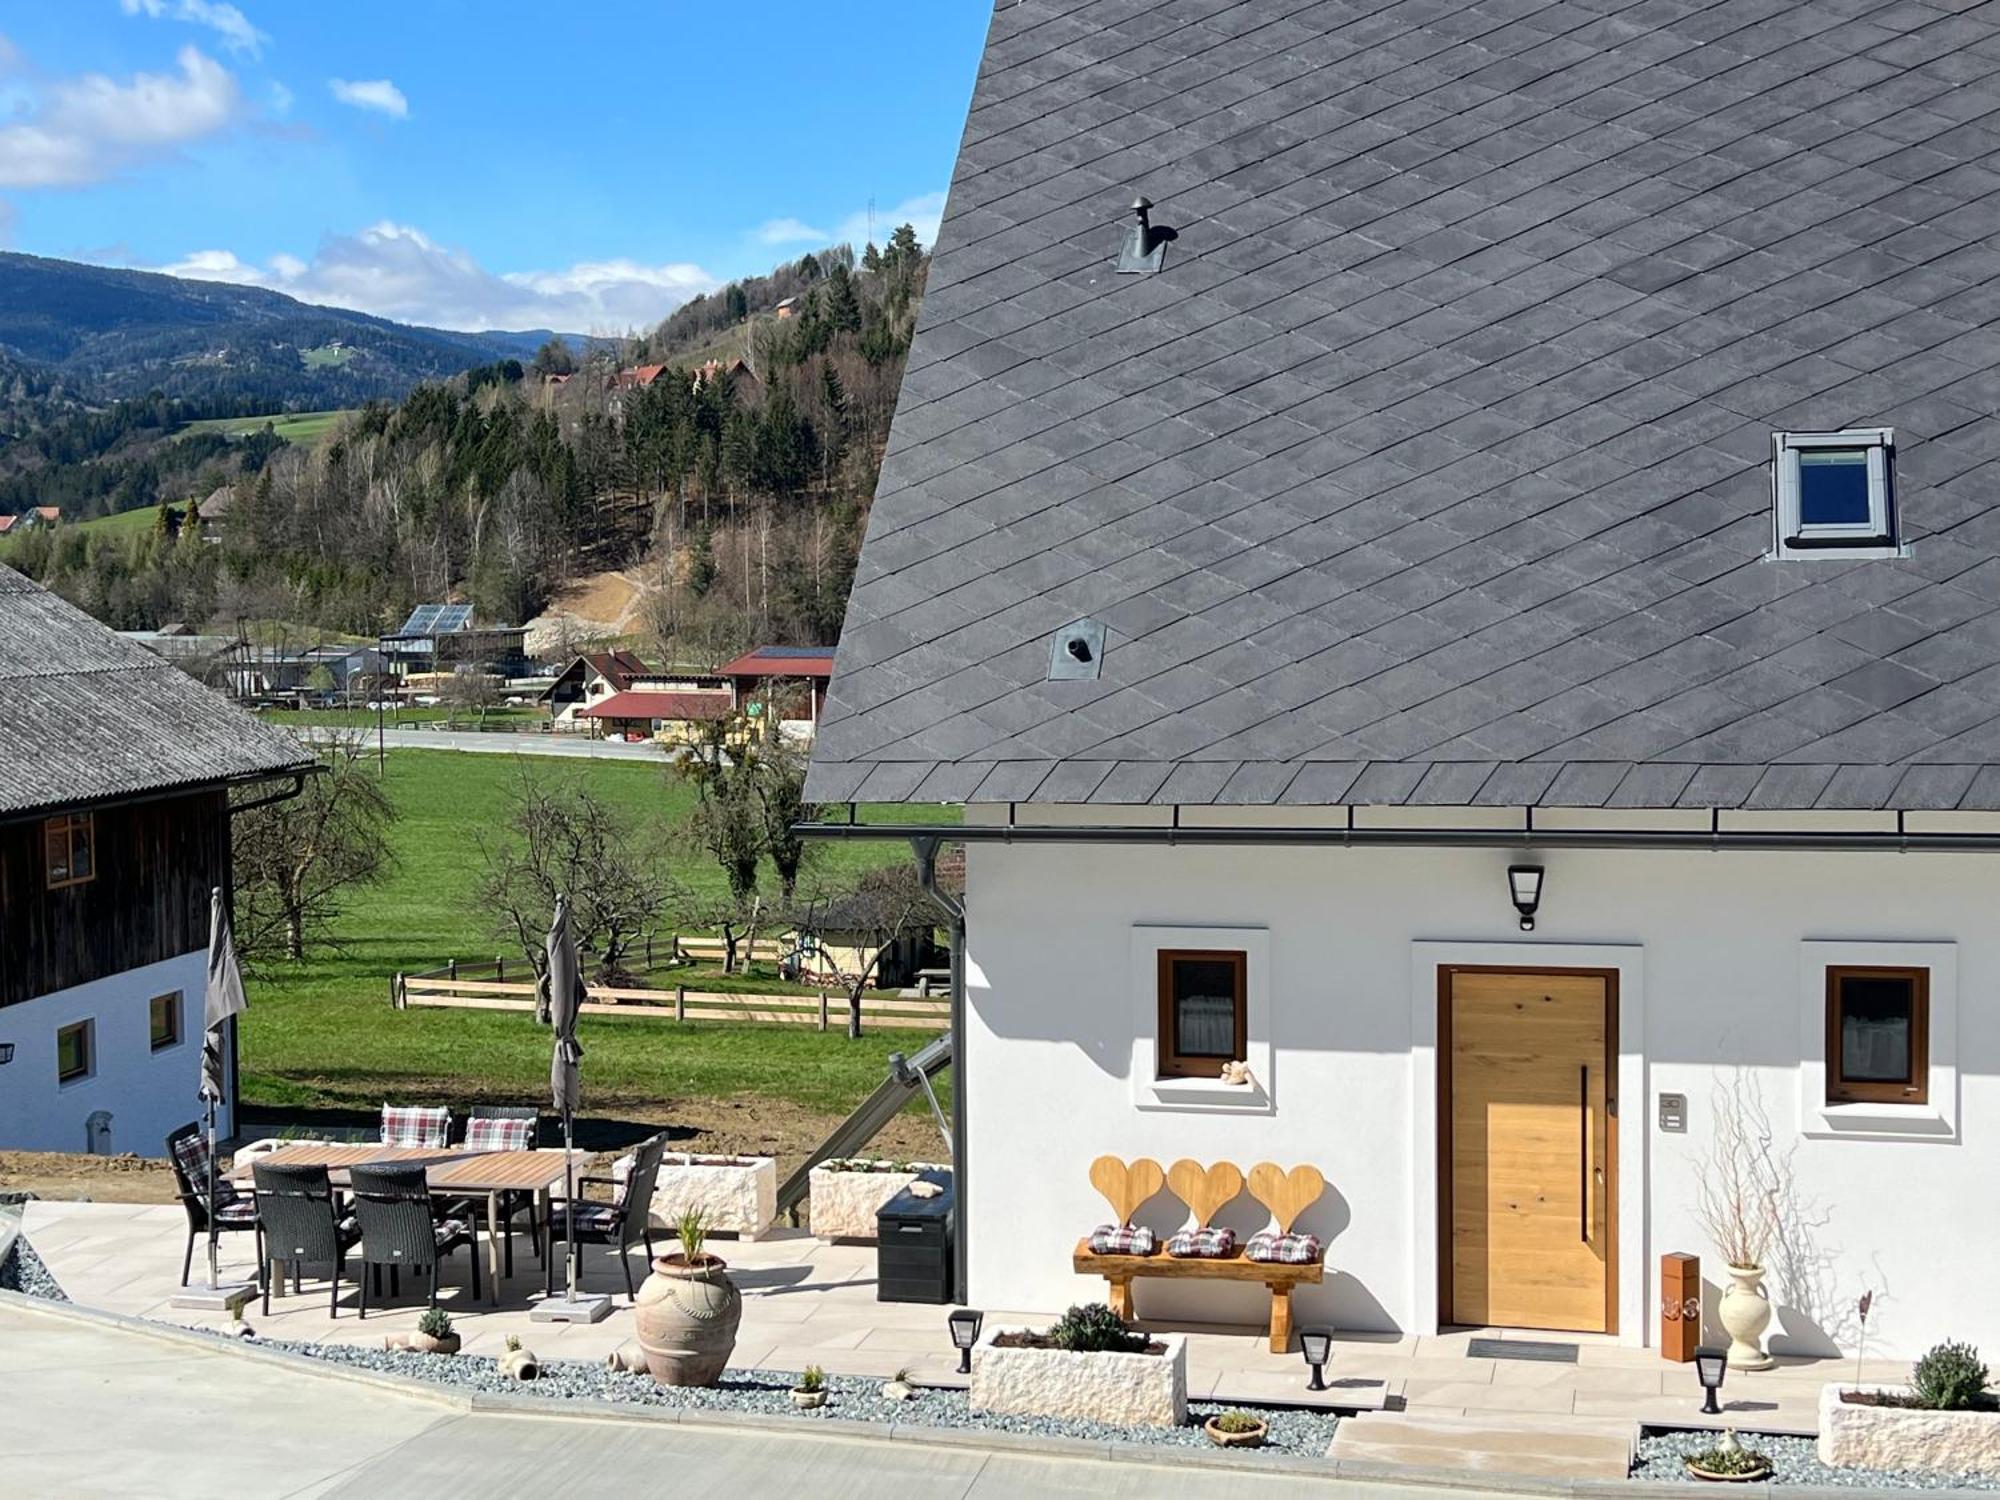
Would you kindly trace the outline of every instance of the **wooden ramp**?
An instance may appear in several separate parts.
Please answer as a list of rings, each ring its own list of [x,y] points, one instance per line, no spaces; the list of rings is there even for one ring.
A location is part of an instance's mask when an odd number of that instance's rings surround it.
[[[1402,1465],[1472,1474],[1506,1474],[1548,1479],[1623,1480],[1628,1476],[1637,1426],[1631,1420],[1503,1413],[1457,1416],[1402,1412],[1365,1413],[1341,1421],[1327,1456],[1358,1462]]]

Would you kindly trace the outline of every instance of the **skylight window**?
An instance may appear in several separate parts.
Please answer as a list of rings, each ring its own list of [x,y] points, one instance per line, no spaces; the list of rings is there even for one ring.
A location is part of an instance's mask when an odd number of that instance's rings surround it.
[[[1893,432],[1888,429],[1862,429],[1828,433],[1781,433],[1774,436],[1774,471],[1776,498],[1776,555],[1780,557],[1878,557],[1899,555],[1893,479]]]

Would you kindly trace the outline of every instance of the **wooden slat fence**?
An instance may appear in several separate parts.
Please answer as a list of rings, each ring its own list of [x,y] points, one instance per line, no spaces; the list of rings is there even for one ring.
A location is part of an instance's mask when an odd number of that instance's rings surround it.
[[[843,1023],[849,1008],[845,996],[828,992],[817,994],[754,994],[696,991],[681,987],[654,990],[588,986],[582,1013],[640,1019],[687,1021],[710,1020],[827,1026]],[[421,1007],[509,1011],[533,1011],[535,990],[534,984],[412,975],[399,977],[395,989],[397,1008]],[[948,1000],[870,993],[861,1000],[862,1023],[901,1029],[942,1030],[950,1024]]]

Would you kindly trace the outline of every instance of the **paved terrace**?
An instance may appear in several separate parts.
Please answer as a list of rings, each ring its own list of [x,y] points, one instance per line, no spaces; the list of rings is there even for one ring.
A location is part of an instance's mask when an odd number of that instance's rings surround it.
[[[1338,1340],[1329,1379],[1385,1381],[1393,1404],[1446,1430],[1457,1420],[1605,1433],[1641,1421],[1689,1421],[1700,1402],[1692,1367],[1669,1364],[1653,1352],[1582,1337],[1575,1365],[1472,1358],[1464,1331],[1420,1338],[1356,1334]],[[920,1383],[959,1384],[942,1308],[876,1302],[873,1246],[823,1243],[802,1232],[783,1231],[756,1242],[714,1241],[745,1294],[735,1364],[793,1371],[815,1363],[832,1373],[884,1377],[906,1367]],[[89,1307],[194,1326],[227,1321],[170,1307],[178,1282],[185,1222],[179,1206],[41,1202],[28,1203],[23,1229],[69,1296]],[[528,1310],[541,1296],[541,1274],[523,1235],[498,1309],[471,1302],[463,1251],[448,1261],[441,1301],[456,1318],[468,1353],[499,1355],[509,1334],[519,1335],[545,1359],[599,1360],[634,1333],[621,1276],[604,1249],[586,1251],[585,1286],[598,1292],[619,1288],[611,1316],[598,1325],[531,1324]],[[1305,1401],[1305,1369],[1298,1355],[1273,1356],[1256,1328],[1171,1324],[1189,1334],[1190,1395],[1230,1401]],[[1812,1431],[1818,1386],[1830,1379],[1854,1377],[1853,1361],[1786,1359],[1773,1372],[1731,1372],[1723,1394],[1733,1420],[1760,1429]],[[307,1282],[304,1296],[275,1296],[267,1318],[253,1302],[246,1316],[266,1337],[360,1343],[413,1328],[422,1303],[411,1296],[360,1321],[350,1286],[338,1318],[328,1319],[324,1283]],[[253,1269],[250,1235],[222,1237],[224,1277],[248,1277]],[[991,1321],[1048,1323],[1056,1309],[988,1310]],[[1395,1442],[1402,1434],[1371,1422],[1347,1424],[1354,1441]],[[1906,1364],[1871,1360],[1863,1373],[1871,1379],[1902,1379]],[[1078,1280],[1078,1299],[1091,1295],[1096,1284]]]

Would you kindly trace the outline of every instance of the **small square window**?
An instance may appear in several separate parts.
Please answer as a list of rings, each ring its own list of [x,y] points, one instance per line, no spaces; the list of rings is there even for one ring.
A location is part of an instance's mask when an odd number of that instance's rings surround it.
[[[180,991],[153,997],[149,1003],[151,1049],[156,1052],[177,1045],[181,1040],[181,1025],[183,998]]]
[[[1829,967],[1827,974],[1827,1095],[1829,1103],[1893,1103],[1921,1105],[1928,1101],[1929,972],[1920,968],[1864,967]]]
[[[1160,1077],[1218,1077],[1224,1062],[1244,1060],[1247,1035],[1246,953],[1226,950],[1160,950],[1158,976],[1160,1019],[1157,1070]]]
[[[1895,555],[1898,545],[1893,478],[1893,433],[1887,429],[1866,429],[1829,433],[1781,433],[1774,436],[1774,482],[1776,502],[1776,555],[1783,557]]]
[[[44,843],[47,886],[52,889],[84,883],[94,876],[94,827],[91,813],[58,815],[44,822]]]
[[[60,1028],[57,1033],[57,1066],[59,1083],[66,1083],[89,1077],[93,1070],[93,1029],[91,1021],[86,1020]]]

